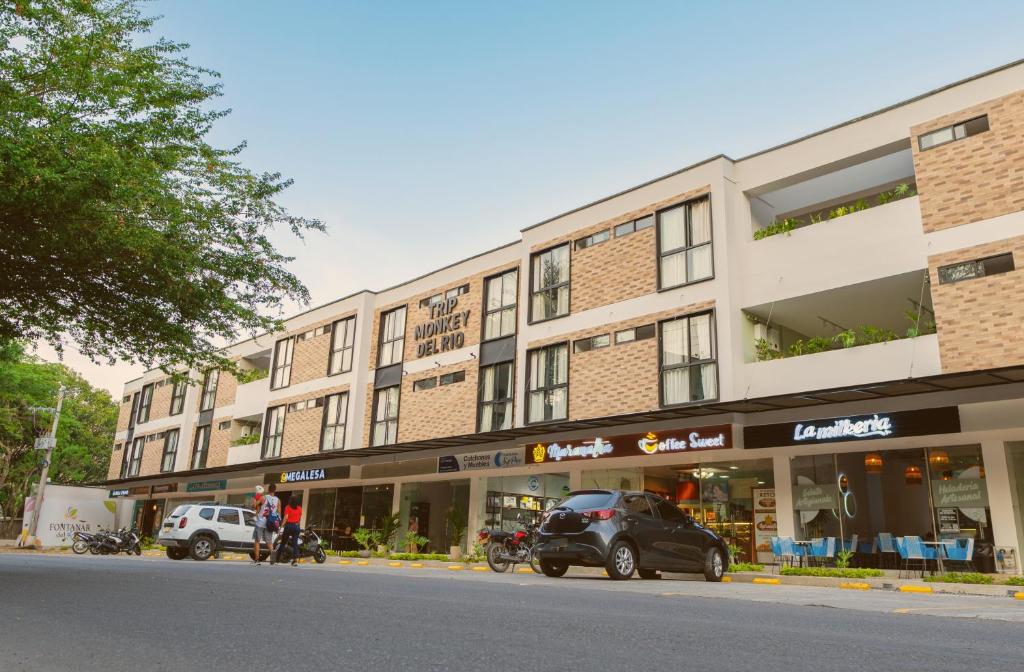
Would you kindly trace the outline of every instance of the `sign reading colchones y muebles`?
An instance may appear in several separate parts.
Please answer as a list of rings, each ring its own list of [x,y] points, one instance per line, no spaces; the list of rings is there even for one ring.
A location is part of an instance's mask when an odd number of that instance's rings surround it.
[[[732,448],[732,425],[718,425],[716,426],[691,428],[634,434],[535,444],[527,450],[528,461],[532,464],[613,457],[644,456],[705,450]]]

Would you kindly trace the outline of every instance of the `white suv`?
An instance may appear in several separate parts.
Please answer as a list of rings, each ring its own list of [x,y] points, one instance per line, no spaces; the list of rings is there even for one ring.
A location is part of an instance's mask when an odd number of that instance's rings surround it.
[[[256,513],[248,509],[211,502],[207,503],[179,505],[163,522],[157,543],[166,547],[166,553],[169,558],[177,560],[190,556],[195,560],[205,560],[220,550],[251,551]]]

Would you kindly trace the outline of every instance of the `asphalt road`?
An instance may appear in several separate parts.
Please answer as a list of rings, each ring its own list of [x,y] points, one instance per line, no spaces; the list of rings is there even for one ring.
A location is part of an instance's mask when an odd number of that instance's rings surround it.
[[[314,670],[610,670],[614,669],[843,671],[848,670],[1019,670],[1024,656],[1024,604],[1005,599],[908,595],[798,587],[715,584],[678,580],[614,582],[593,576],[555,580],[529,575],[345,566],[255,567],[245,563],[0,554],[0,670],[144,670],[237,669],[307,671]]]

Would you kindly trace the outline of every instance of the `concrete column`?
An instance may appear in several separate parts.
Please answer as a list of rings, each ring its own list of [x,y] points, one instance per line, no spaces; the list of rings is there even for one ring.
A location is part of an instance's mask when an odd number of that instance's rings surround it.
[[[475,477],[469,479],[469,501],[467,509],[467,528],[465,548],[467,552],[471,552],[474,544],[477,540],[477,532],[484,527],[485,511],[485,501],[487,485],[487,477]]]
[[[582,469],[574,468],[569,470],[569,486],[571,491],[583,489],[582,480]]]
[[[774,481],[776,505],[776,515],[778,523],[778,536],[795,537],[795,525],[792,495],[792,481],[790,459],[788,455],[778,455],[773,458]]]
[[[981,442],[982,455],[985,472],[994,542],[996,546],[1004,546],[1017,547],[1016,523],[1014,519],[1011,487],[1004,441],[997,440],[985,440]],[[1020,549],[1017,549],[1017,561],[1020,566]]]

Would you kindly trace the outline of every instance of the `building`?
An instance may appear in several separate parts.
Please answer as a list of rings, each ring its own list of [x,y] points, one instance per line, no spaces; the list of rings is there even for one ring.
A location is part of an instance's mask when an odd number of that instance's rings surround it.
[[[878,534],[971,538],[979,568],[1018,571],[1024,489],[1024,269],[1024,66],[1023,60],[739,160],[720,155],[523,229],[516,241],[385,290],[359,292],[292,317],[286,331],[241,342],[228,349],[245,373],[240,379],[210,370],[198,386],[175,385],[158,370],[126,383],[107,485],[149,530],[173,504],[205,499],[244,503],[256,484],[272,481],[303,498],[307,525],[319,527],[337,548],[349,545],[352,528],[372,526],[392,510],[442,552],[452,545],[450,518],[469,530],[535,516],[569,489],[600,487],[642,488],[665,495],[737,544],[745,557],[762,557],[771,534],[851,539],[867,562],[878,561]]]

